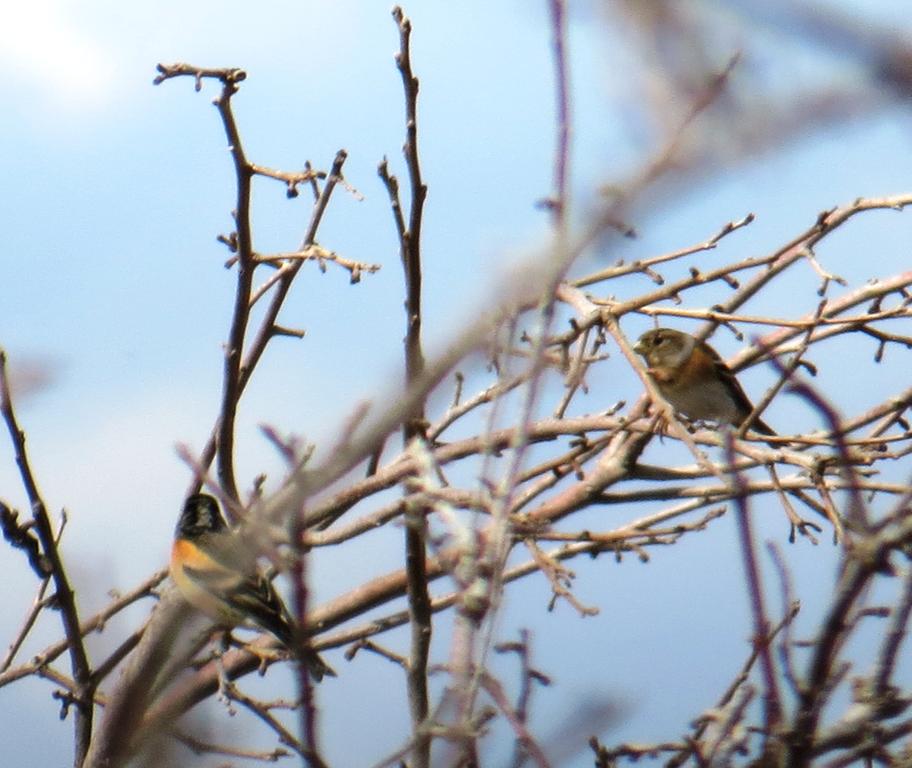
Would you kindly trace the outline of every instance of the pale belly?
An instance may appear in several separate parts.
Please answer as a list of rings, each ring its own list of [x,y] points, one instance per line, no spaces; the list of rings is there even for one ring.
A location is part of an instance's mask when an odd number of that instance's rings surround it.
[[[667,385],[660,385],[660,390],[664,396],[677,411],[692,420],[708,420],[731,424],[739,424],[742,418],[725,385],[720,382],[710,382],[696,388],[692,387],[676,389]]]

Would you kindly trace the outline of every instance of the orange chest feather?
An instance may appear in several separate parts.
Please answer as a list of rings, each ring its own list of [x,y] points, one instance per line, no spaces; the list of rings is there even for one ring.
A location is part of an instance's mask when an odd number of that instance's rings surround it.
[[[193,543],[184,539],[176,539],[172,545],[171,560],[171,564],[172,570],[181,570],[185,567],[197,570],[201,570],[211,566],[213,562],[212,559]]]
[[[709,355],[697,348],[682,365],[676,368],[662,367],[650,367],[649,372],[655,381],[662,385],[662,389],[678,389],[684,387],[689,387],[709,381],[713,381],[717,378],[716,361]]]
[[[191,541],[179,539],[172,544],[170,567],[171,577],[187,601],[196,608],[218,623],[230,626],[240,623],[244,617],[244,613],[236,608],[223,596],[219,594],[219,586],[217,578],[210,584],[203,583],[197,574],[221,574],[225,570]]]

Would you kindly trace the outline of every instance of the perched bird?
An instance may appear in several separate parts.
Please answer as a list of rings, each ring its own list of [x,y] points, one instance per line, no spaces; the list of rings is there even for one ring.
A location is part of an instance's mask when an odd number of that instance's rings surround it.
[[[170,574],[187,602],[223,627],[229,628],[251,622],[275,636],[287,649],[296,653],[295,623],[271,582],[257,568],[255,555],[236,532],[228,528],[215,498],[205,493],[188,497],[176,527],[170,562]],[[306,660],[310,673],[318,681],[325,675],[335,676],[335,672],[311,651]]]
[[[708,420],[740,427],[754,408],[731,370],[711,346],[686,333],[669,328],[659,328],[645,332],[632,349],[646,360],[648,372],[662,396],[680,413],[692,420]],[[762,434],[775,435],[775,431],[759,418],[752,421],[751,428]]]

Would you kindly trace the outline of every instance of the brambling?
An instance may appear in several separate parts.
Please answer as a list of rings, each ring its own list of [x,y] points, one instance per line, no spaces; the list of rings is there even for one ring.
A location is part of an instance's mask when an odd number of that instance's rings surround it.
[[[229,529],[215,498],[205,493],[188,497],[176,527],[170,562],[171,577],[188,603],[221,626],[229,629],[239,625],[252,623],[269,632],[294,654],[296,650],[295,626],[291,615],[270,581],[257,568],[255,556],[240,538],[237,532]],[[311,651],[305,660],[312,676],[318,681],[325,675],[335,676],[335,672]]]
[[[704,342],[684,332],[666,328],[658,328],[644,333],[632,349],[644,358],[648,366],[647,371],[661,394],[679,413],[692,420],[708,420],[740,427],[754,408],[730,369],[714,349]],[[751,427],[757,432],[768,435],[777,434],[761,418],[754,418]]]

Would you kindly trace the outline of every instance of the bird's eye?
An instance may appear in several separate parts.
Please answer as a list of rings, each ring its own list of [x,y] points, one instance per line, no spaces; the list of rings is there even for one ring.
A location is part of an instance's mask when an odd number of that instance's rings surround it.
[[[657,346],[662,344],[666,341],[666,337],[662,335],[658,334],[656,334],[654,338],[654,342]]]

